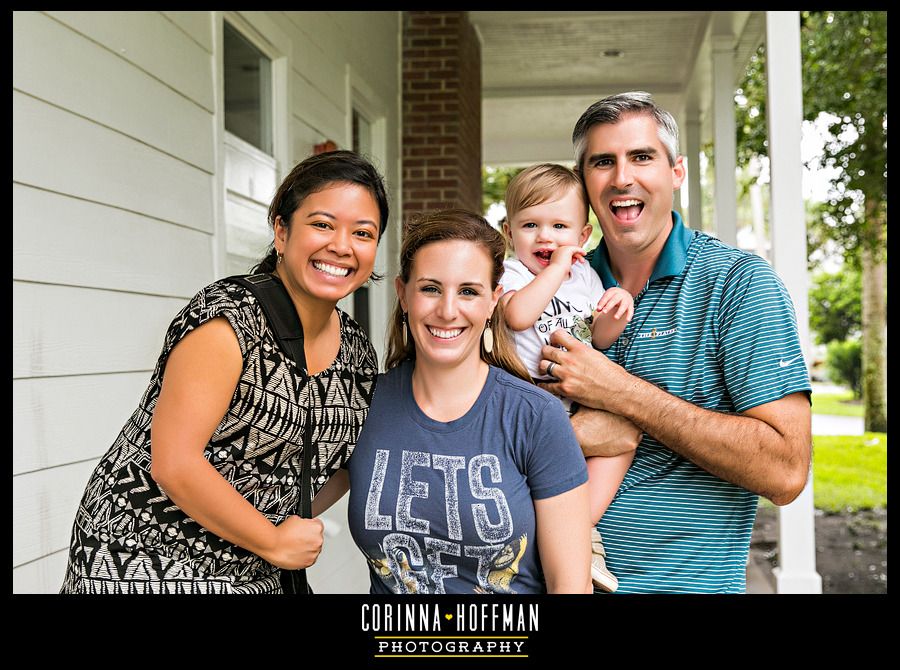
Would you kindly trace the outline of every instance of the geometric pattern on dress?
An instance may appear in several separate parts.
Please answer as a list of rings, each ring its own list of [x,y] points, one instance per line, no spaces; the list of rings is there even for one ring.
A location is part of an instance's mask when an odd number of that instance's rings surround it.
[[[205,457],[238,492],[276,525],[298,510],[303,433],[311,430],[312,458],[312,490],[314,495],[349,458],[355,446],[372,399],[377,363],[374,349],[359,325],[340,309],[341,341],[337,357],[329,368],[309,378],[280,349],[255,297],[240,285],[220,280],[204,288],[175,316],[166,333],[162,351],[139,405],[89,478],[74,521],[67,568],[61,593],[260,593],[280,591],[279,569],[252,553],[213,534],[184,513],[151,477],[150,425],[170,351],[191,331],[215,317],[225,317],[236,333],[243,357],[243,370],[230,405],[204,452]]]

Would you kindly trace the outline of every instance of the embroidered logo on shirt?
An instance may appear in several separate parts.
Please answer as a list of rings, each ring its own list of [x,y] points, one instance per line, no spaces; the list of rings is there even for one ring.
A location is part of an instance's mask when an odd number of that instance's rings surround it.
[[[802,354],[798,354],[798,355],[794,357],[787,361],[783,360],[783,359],[779,361],[779,367],[783,368],[790,365],[802,357]]]
[[[637,339],[648,339],[646,338],[654,339],[658,337],[668,336],[677,332],[677,328],[672,328],[665,330],[660,330],[653,328],[648,332],[642,332],[637,334]]]

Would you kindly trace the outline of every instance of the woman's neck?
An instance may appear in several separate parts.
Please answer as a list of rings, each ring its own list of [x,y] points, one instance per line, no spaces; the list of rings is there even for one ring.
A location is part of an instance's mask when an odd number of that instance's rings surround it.
[[[442,367],[424,364],[418,360],[412,374],[412,392],[417,405],[429,417],[437,421],[446,422],[458,419],[465,415],[475,403],[483,388],[489,374],[489,365],[479,358],[453,367]]]

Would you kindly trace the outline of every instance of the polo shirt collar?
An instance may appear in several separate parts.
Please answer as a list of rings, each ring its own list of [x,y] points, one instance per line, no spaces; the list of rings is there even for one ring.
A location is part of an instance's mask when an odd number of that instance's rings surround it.
[[[687,251],[694,237],[694,232],[685,226],[679,213],[673,210],[672,215],[674,225],[655,265],[649,281],[651,283],[659,279],[680,275],[684,269],[687,257]],[[593,258],[593,265],[605,287],[619,286],[611,271],[608,251],[605,240],[601,239]]]

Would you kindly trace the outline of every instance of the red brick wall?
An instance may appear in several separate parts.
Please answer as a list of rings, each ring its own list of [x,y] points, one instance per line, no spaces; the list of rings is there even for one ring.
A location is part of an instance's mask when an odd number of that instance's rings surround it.
[[[462,207],[481,213],[482,207],[481,178],[481,61],[480,44],[466,12],[444,12],[416,11],[404,13],[403,40],[403,132],[402,137],[403,219],[430,209],[449,207]]]

